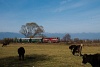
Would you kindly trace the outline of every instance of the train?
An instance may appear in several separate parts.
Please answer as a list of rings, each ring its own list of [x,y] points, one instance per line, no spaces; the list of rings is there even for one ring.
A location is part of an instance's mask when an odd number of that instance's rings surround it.
[[[60,38],[58,37],[38,37],[34,38],[18,38],[17,41],[19,43],[56,43],[60,42]]]

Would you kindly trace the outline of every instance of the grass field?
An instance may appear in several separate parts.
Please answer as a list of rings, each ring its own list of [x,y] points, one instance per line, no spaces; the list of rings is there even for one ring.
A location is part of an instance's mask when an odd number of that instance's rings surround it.
[[[63,44],[55,44],[57,43],[51,44],[53,43],[49,44],[45,44],[47,43],[41,44],[30,44],[26,43],[28,44],[12,44],[8,45],[5,47],[1,47],[2,45],[0,44],[0,67],[91,67],[91,65],[89,64],[83,65],[81,64],[82,60],[82,57],[78,56],[73,56],[71,52],[68,48],[70,46]],[[91,54],[100,53],[100,46],[84,46],[82,50],[82,54]],[[26,51],[25,55],[25,59],[24,61],[20,61],[18,60],[18,56],[17,49],[20,47],[22,46],[24,47]]]

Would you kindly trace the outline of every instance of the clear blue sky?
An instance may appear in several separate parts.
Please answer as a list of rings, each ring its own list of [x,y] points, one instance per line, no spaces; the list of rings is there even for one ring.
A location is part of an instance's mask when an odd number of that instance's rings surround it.
[[[0,32],[19,32],[19,31],[21,28],[21,26],[26,24],[27,23],[31,22],[35,22],[39,25],[42,25],[44,28],[45,32],[56,33],[78,33],[87,32],[85,33],[92,32],[96,33],[100,32],[100,0],[0,0]]]

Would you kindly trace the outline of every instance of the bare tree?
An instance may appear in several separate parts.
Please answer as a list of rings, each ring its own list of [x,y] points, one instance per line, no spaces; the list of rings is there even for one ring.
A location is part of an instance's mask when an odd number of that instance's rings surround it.
[[[79,43],[79,38],[74,38],[74,43]]]
[[[44,32],[43,26],[40,26],[36,29],[38,30],[35,30],[34,36],[37,34],[41,35],[42,32]]]
[[[63,38],[63,39],[66,43],[70,41],[71,41],[71,37],[70,34],[67,33]]]
[[[43,26],[38,26],[36,23],[32,22],[30,23],[26,23],[26,25],[22,25],[20,32],[21,33],[26,37],[33,37],[38,34],[40,34],[44,32]]]

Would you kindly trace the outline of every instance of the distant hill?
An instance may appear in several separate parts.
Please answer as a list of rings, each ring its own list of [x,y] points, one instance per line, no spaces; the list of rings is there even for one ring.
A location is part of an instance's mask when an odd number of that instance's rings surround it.
[[[100,33],[68,33],[71,35],[71,39],[77,38],[82,39],[100,39]],[[16,38],[21,38],[25,37],[25,36],[19,33],[7,32],[0,32],[0,39],[7,38],[13,38],[18,37]],[[44,33],[45,36],[50,37],[60,37],[62,39],[66,33]]]
[[[71,39],[77,38],[82,39],[100,39],[100,33],[68,33],[71,35]],[[60,37],[62,39],[66,33],[45,33],[46,36],[53,37]]]
[[[19,33],[7,32],[0,32],[0,39],[7,38],[17,38],[15,37],[20,38],[25,37],[23,35]]]

